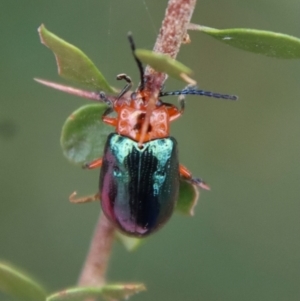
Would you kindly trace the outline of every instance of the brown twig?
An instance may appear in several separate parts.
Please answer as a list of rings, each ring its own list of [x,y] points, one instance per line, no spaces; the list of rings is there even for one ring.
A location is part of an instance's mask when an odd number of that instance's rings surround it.
[[[101,214],[97,223],[88,254],[80,277],[78,283],[81,286],[101,286],[105,284],[105,280],[106,272],[109,260],[114,239],[114,227],[107,219],[103,214]]]
[[[157,39],[153,51],[170,55],[172,58],[176,58],[180,48],[181,44],[186,38],[187,27],[190,21],[197,0],[169,0],[168,5],[158,38]],[[114,228],[104,215],[101,215],[97,224],[88,255],[84,265],[82,273],[79,280],[79,285],[84,286],[102,286],[105,282],[105,276],[114,238]],[[147,75],[151,75],[153,91],[159,91],[167,77],[165,74],[157,72],[148,66],[145,73]]]
[[[169,0],[164,19],[157,39],[153,51],[166,54],[175,59],[179,51],[182,42],[186,40],[187,32],[187,28],[189,24],[196,4],[196,0]],[[155,91],[155,88],[160,89],[164,82],[168,78],[166,74],[158,72],[154,70],[148,66],[145,73],[147,75],[154,75],[156,79],[155,82],[158,86],[153,88]]]

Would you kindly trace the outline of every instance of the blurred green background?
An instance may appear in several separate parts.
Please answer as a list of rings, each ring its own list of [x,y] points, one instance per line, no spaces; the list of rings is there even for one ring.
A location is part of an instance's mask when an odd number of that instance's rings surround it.
[[[115,244],[108,275],[111,281],[144,281],[149,289],[132,300],[173,300],[238,301],[243,300],[298,301],[300,297],[300,184],[300,99],[300,62],[296,60],[279,60],[256,55],[228,47],[208,37],[192,31],[192,44],[183,46],[178,59],[194,70],[199,87],[216,92],[238,94],[241,100],[232,103],[208,98],[188,97],[185,116],[172,125],[172,133],[180,143],[180,159],[195,175],[203,177],[212,187],[212,192],[203,192],[194,219],[177,215],[135,253],[127,253],[121,245]],[[127,72],[137,84],[138,72],[131,55],[126,37],[127,31],[132,30],[138,48],[152,48],[165,11],[167,0],[96,0],[6,1],[0,1],[0,81],[1,85],[0,114],[0,257],[21,267],[40,279],[51,291],[74,285],[80,272],[100,209],[99,204],[71,205],[68,201],[69,194],[76,190],[82,195],[97,191],[99,171],[84,171],[68,163],[62,154],[59,143],[61,127],[67,116],[86,101],[44,87],[34,82],[33,76],[63,82],[57,75],[53,54],[39,42],[37,28],[43,22],[49,30],[84,50],[112,84],[122,87],[123,83],[114,82],[116,73]],[[258,0],[219,0],[215,1],[201,0],[198,4],[192,19],[194,23],[218,28],[245,27],[283,32],[300,37],[300,1]],[[183,88],[182,83],[168,79],[166,90]]]

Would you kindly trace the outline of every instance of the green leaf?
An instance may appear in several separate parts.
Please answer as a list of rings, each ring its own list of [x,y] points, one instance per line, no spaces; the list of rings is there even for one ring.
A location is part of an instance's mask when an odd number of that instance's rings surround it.
[[[98,288],[96,287],[77,287],[64,290],[53,294],[47,297],[47,301],[62,301],[66,300],[73,301],[84,301],[90,298],[96,298],[96,300],[108,300],[112,301],[115,300],[126,299],[135,294],[145,290],[144,284],[138,283],[133,284],[116,284],[106,285]]]
[[[237,48],[256,53],[272,57],[280,58],[285,59],[300,59],[300,39],[289,35],[267,31],[251,29],[236,28],[230,29],[226,29],[220,30],[203,26],[197,25],[192,25],[191,29],[196,29],[215,38],[220,41]]]
[[[38,30],[40,36],[41,42],[53,51],[56,58],[57,63],[58,67],[58,72],[61,76],[94,89],[98,91],[112,92],[116,92],[114,88],[110,86],[104,77],[91,60],[79,49],[73,45],[68,43],[46,29],[44,25],[41,25]]]
[[[197,203],[199,196],[199,190],[197,186],[193,185],[190,183],[181,179],[180,184],[179,195],[176,207],[176,211],[180,213],[185,215],[192,216],[194,215],[194,209]]]
[[[89,104],[79,108],[69,116],[63,126],[61,136],[61,145],[65,156],[72,162],[76,164],[82,164],[97,158],[101,157],[108,134],[112,131],[112,128],[103,123],[101,117],[107,108],[107,105],[103,104]]]
[[[138,49],[134,51],[136,55],[143,63],[150,65],[154,69],[159,72],[163,72],[176,79],[190,83],[194,81],[187,76],[192,74],[192,70],[181,63],[172,58],[165,54],[157,53],[147,50],[142,49]]]
[[[145,239],[143,239],[132,237],[127,236],[118,231],[116,231],[116,235],[117,241],[118,239],[120,243],[123,244],[123,245],[127,251],[131,252],[137,250],[145,241]]]
[[[0,291],[12,296],[23,301],[42,301],[46,299],[46,293],[42,286],[35,281],[31,278],[15,268],[5,263],[0,263]]]

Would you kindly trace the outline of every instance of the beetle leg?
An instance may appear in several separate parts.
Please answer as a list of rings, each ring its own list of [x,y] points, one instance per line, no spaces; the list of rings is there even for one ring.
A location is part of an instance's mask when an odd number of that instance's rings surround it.
[[[164,103],[163,101],[163,105],[164,105],[167,107],[170,119],[170,121],[173,121],[180,117],[184,112],[185,106],[185,99],[184,95],[180,95],[178,98],[179,105],[179,109],[175,106],[174,105],[169,103]]]
[[[100,198],[99,193],[98,193],[94,195],[82,197],[76,198],[77,194],[78,193],[74,192],[70,195],[69,200],[70,202],[75,204],[86,203],[100,200]]]
[[[86,163],[82,166],[85,169],[91,169],[100,168],[102,165],[102,158],[98,158],[100,159],[96,159],[90,162]]]
[[[184,112],[185,106],[185,95],[180,95],[178,98],[178,99],[180,110],[181,116]]]
[[[201,178],[194,178],[192,177],[192,173],[184,166],[180,164],[179,169],[180,175],[186,180],[190,182],[190,183],[199,187],[206,190],[210,190],[210,186],[205,183]]]
[[[113,105],[113,101],[106,97],[105,93],[104,92],[100,92],[99,95],[101,100],[108,105],[108,107],[104,112],[102,116],[102,121],[107,124],[115,127],[117,126],[117,122],[116,118],[110,117],[106,115],[108,115],[113,112],[114,112]]]
[[[103,113],[102,120],[103,122],[114,127],[117,127],[117,120],[116,118],[105,116]]]

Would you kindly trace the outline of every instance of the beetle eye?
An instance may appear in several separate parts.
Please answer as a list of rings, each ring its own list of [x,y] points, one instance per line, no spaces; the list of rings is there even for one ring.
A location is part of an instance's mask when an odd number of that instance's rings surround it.
[[[137,93],[135,92],[134,91],[131,95],[131,100],[133,100],[133,101],[137,99]]]

